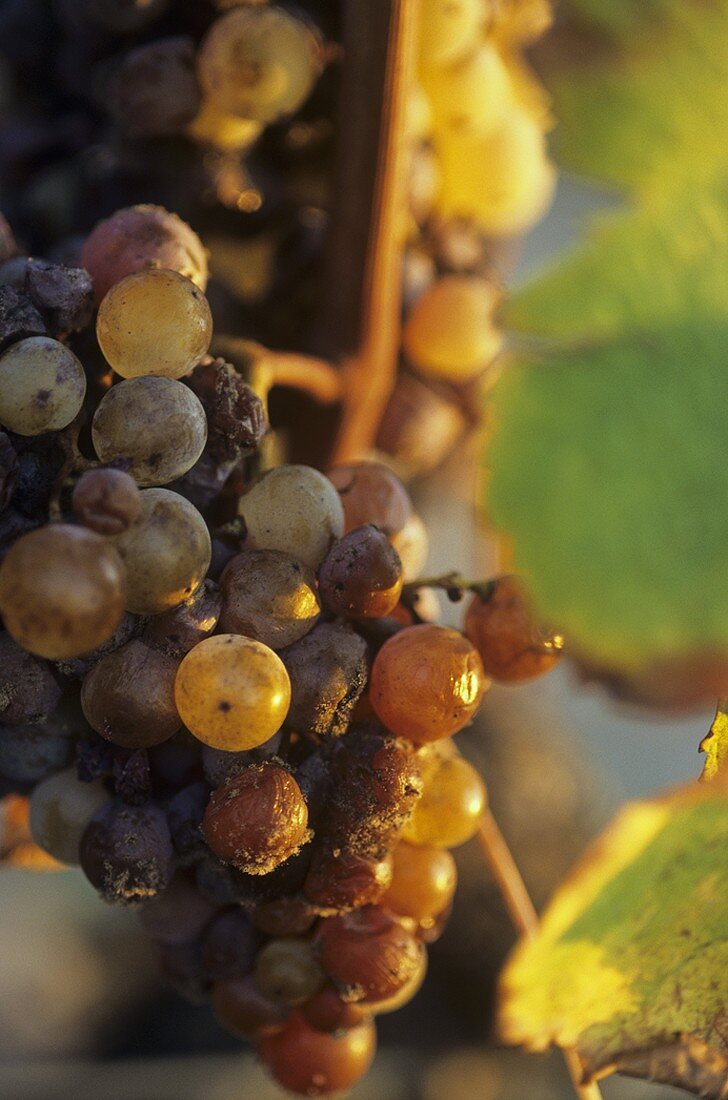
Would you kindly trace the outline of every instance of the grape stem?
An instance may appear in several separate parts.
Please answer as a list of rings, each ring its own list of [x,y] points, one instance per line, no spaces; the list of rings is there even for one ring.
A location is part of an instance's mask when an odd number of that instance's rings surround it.
[[[259,358],[258,363],[266,372],[266,380],[270,388],[277,386],[283,386],[299,390],[308,394],[320,405],[333,405],[342,399],[344,389],[342,372],[338,370],[329,362],[321,358],[294,353],[271,351],[266,350]]]
[[[486,861],[496,882],[512,923],[520,935],[527,940],[535,938],[539,930],[539,917],[514,857],[490,809],[486,807],[478,829],[477,838]],[[561,1049],[577,1096],[582,1100],[601,1100],[601,1091],[595,1082],[584,1084],[581,1061],[576,1051],[569,1049]]]
[[[469,580],[462,577],[457,571],[430,577],[419,578],[403,586],[401,599],[407,606],[415,601],[418,591],[423,588],[437,588],[445,590],[448,596],[452,602],[459,602],[467,591],[474,593],[483,601],[487,601],[492,594],[495,581]]]

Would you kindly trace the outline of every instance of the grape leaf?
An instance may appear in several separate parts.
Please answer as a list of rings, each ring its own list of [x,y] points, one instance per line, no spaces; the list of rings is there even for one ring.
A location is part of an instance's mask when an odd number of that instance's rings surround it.
[[[700,751],[705,753],[707,757],[701,778],[705,781],[713,780],[718,776],[728,776],[728,700],[722,700],[718,706],[717,711],[709,732],[700,744]]]
[[[728,1097],[728,827],[728,785],[721,781],[678,790],[656,799],[628,804],[592,847],[549,903],[537,936],[515,948],[501,978],[500,1030],[504,1039],[540,1052],[552,1044],[577,1049],[590,1079],[619,1070],[683,1087],[707,1097]]]
[[[646,14],[634,0],[571,0],[571,6],[611,32],[584,60],[557,49],[558,73],[551,82],[562,133],[559,147],[569,164],[624,188],[625,206],[598,219],[574,253],[511,301],[502,318],[520,347],[490,394],[491,412],[486,509],[492,524],[509,539],[513,567],[526,575],[543,618],[559,626],[588,664],[630,678],[658,661],[706,655],[728,659],[728,530],[723,503],[728,497],[728,382],[724,363],[728,332],[728,147],[720,137],[728,128],[728,4],[651,0],[649,33],[635,35],[629,28]]]

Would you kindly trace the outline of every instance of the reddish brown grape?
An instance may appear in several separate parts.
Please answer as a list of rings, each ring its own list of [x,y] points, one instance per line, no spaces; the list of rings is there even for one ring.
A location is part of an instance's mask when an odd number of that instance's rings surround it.
[[[322,967],[331,980],[338,984],[346,1000],[369,1002],[382,1001],[394,995],[406,984],[421,965],[422,947],[412,933],[391,913],[378,906],[367,906],[347,914],[324,919],[316,934],[316,943]]]
[[[434,624],[423,624],[404,629],[388,640],[377,654],[370,677],[370,700],[379,718],[393,733],[419,743],[423,743],[449,737],[468,723],[478,710],[487,685],[480,658],[474,646],[460,632]]]
[[[261,1040],[258,1045],[258,1054],[279,1084],[290,1091],[304,1096],[323,1096],[349,1089],[365,1074],[373,1061],[376,1045],[376,1029],[371,1021],[364,1022],[340,1035],[326,1035],[310,1028],[299,1014],[294,1014],[282,1030]]]
[[[398,845],[393,854],[393,873],[391,883],[380,904],[398,916],[411,918],[425,929],[435,923],[437,917],[449,908],[457,885],[457,869],[452,855],[446,850],[411,845],[403,842]]]
[[[72,505],[74,513],[82,524],[101,535],[112,536],[120,534],[127,529],[140,513],[142,505],[141,495],[135,481],[128,473],[114,469],[95,469],[84,472],[73,490]]]
[[[564,641],[560,633],[542,632],[534,618],[525,586],[518,577],[507,575],[496,579],[483,600],[479,595],[474,595],[466,611],[464,630],[480,654],[485,672],[497,680],[507,683],[523,682],[537,677],[547,672],[557,664],[562,654]]]
[[[214,792],[204,816],[203,831],[210,848],[222,859],[251,874],[266,874],[297,852],[308,837],[306,804],[294,777],[280,764],[266,762],[248,767]]]
[[[360,462],[335,467],[327,475],[339,493],[344,510],[346,532],[367,524],[373,524],[392,537],[403,529],[412,512],[412,505],[405,487],[392,471],[382,464],[369,462]]]
[[[268,935],[278,937],[299,936],[310,930],[317,917],[316,909],[305,898],[294,895],[263,902],[256,907],[253,916],[255,926]]]
[[[326,1033],[346,1031],[371,1018],[371,1006],[360,1003],[343,1001],[334,985],[327,983],[308,1001],[300,1007],[300,1011],[307,1024],[315,1030]]]
[[[304,885],[304,891],[308,899],[320,908],[342,911],[353,909],[379,901],[391,882],[392,874],[392,861],[390,855],[380,859],[369,858],[345,850],[324,848],[314,853],[310,869]]]
[[[284,1027],[290,1010],[266,997],[260,990],[252,975],[243,978],[218,981],[213,988],[212,1003],[215,1014],[221,1025],[235,1036],[243,1038],[263,1037],[274,1034]]]
[[[329,610],[335,614],[355,618],[376,618],[389,615],[397,605],[402,587],[402,566],[396,551],[385,534],[371,523],[350,532],[330,550],[320,569],[319,582],[321,595]]]

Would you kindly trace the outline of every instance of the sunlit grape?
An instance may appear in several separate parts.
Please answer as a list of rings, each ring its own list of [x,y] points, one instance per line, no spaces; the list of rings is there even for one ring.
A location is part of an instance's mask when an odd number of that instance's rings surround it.
[[[416,846],[401,842],[393,852],[393,874],[391,884],[381,900],[381,906],[402,917],[412,918],[420,926],[427,928],[450,905],[457,883],[457,872],[455,862],[451,854],[442,848]]]
[[[467,841],[475,834],[486,803],[486,792],[484,782],[470,763],[458,755],[445,756],[434,753],[423,764],[423,792],[403,830],[403,839],[415,844],[449,848],[457,846]]]
[[[201,290],[189,279],[175,271],[163,269],[149,269],[126,277],[112,287],[102,301],[97,318],[97,337],[106,360],[116,372],[127,379],[147,374],[178,378],[190,372],[201,360],[208,350],[212,336],[212,317],[207,300]]]
[[[432,66],[444,66],[462,57],[472,49],[484,21],[485,9],[482,0],[422,0],[419,13],[420,59],[423,67]]]
[[[227,633],[243,634],[278,650],[299,640],[315,626],[321,611],[314,573],[309,567],[289,554],[274,550],[244,551],[233,558],[226,567],[220,580],[223,600],[221,619],[222,630]]]
[[[496,578],[486,596],[474,595],[466,611],[464,630],[480,654],[486,672],[495,679],[507,683],[524,682],[546,673],[558,663],[563,652],[564,638],[557,632],[541,630],[535,618],[524,583],[516,576],[507,575]]]
[[[240,498],[239,513],[244,518],[247,530],[246,546],[253,548],[279,550],[290,554],[315,569],[321,563],[331,545],[344,534],[344,514],[339,496],[329,480],[316,470],[305,465],[283,465],[270,470]]]
[[[86,379],[82,365],[73,353],[63,344],[47,337],[37,336],[18,341],[0,356],[0,423],[12,431],[25,436],[32,436],[66,427],[80,411],[86,390]]]
[[[259,1056],[279,1084],[291,1092],[309,1097],[322,1096],[347,1090],[366,1073],[374,1057],[376,1045],[376,1028],[371,1021],[363,1022],[342,1033],[324,1034],[309,1027],[295,1012],[283,1029],[260,1040],[257,1047]]]
[[[497,299],[497,292],[492,283],[475,276],[448,275],[433,283],[414,304],[407,317],[403,336],[405,352],[415,367],[425,375],[464,383],[485,370],[500,349],[502,338],[493,322],[493,312]]]
[[[288,1006],[296,1006],[306,1001],[316,993],[324,982],[324,976],[309,940],[293,937],[272,939],[260,952],[256,961],[255,970],[256,981],[262,992],[273,1000]]]
[[[208,97],[203,100],[198,112],[187,128],[188,135],[196,141],[224,152],[239,152],[247,149],[255,142],[262,132],[263,124],[256,120],[244,118],[221,109],[212,98]]]
[[[485,42],[455,64],[444,67],[432,67],[424,69],[422,75],[423,84],[430,101],[434,126],[438,133],[449,130],[486,134],[499,124],[512,103],[513,93],[508,69],[500,54],[492,44]],[[487,175],[491,165],[483,165],[483,174]]]

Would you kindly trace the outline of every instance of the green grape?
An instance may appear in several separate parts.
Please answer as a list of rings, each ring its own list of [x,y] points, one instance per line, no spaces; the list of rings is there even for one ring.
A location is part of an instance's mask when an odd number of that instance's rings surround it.
[[[53,524],[32,531],[18,539],[7,553],[0,567],[0,609],[6,629],[17,642],[31,653],[55,660],[67,659],[87,653],[108,640],[117,628],[123,615],[125,596],[125,570],[119,555],[106,539],[85,528],[61,524]]]
[[[163,488],[150,488],[141,491],[141,511],[129,528],[112,540],[126,567],[127,581],[127,609],[137,614],[155,614],[177,606],[194,593],[205,578],[211,559],[211,540],[206,524],[197,509],[179,494]]]
[[[80,411],[86,391],[86,378],[82,365],[73,353],[59,341],[39,335],[18,341],[0,356],[0,423],[11,431],[24,436],[32,436],[66,427]]]
[[[244,518],[247,529],[247,548],[280,550],[292,555],[314,569],[320,565],[331,546],[344,532],[344,512],[338,493],[330,481],[315,469],[302,465],[288,465],[270,469],[239,501],[239,512]]]
[[[41,848],[60,862],[73,865],[79,863],[79,844],[83,831],[93,815],[111,797],[100,781],[86,782],[79,780],[75,766],[52,775],[38,784],[31,795],[29,809],[29,823],[33,839]]]
[[[496,48],[485,41],[475,51],[451,66],[424,69],[422,76],[423,84],[430,101],[434,128],[439,131],[450,129],[486,133],[499,124],[512,102],[513,96],[512,82],[507,66]]]
[[[198,74],[203,91],[218,109],[248,120],[269,123],[295,112],[307,98],[322,69],[322,50],[319,38],[306,23],[277,6],[235,8],[214,22],[202,42],[198,56]]]
[[[483,24],[486,9],[483,0],[422,0],[419,12],[420,59],[422,66],[443,66],[458,60],[472,50]]]
[[[199,363],[208,351],[212,337],[212,317],[207,300],[201,290],[189,279],[175,271],[155,268],[128,275],[110,289],[101,303],[97,320],[97,335],[100,347],[109,365],[125,379],[147,374],[179,378],[188,373]]]
[[[457,383],[467,382],[485,370],[501,347],[502,338],[491,319],[497,299],[493,285],[480,277],[467,275],[447,275],[434,282],[412,306],[407,317],[403,337],[405,351],[412,364],[424,375]]]
[[[207,420],[202,404],[190,388],[169,377],[143,376],[124,380],[107,391],[96,409],[92,425],[93,444],[101,461],[107,463],[123,461],[127,471],[141,487],[163,485],[180,477],[190,469],[201,455],[207,436]]]
[[[221,634],[202,641],[185,656],[178,670],[175,685],[175,697],[177,708],[184,724],[197,739],[215,748],[234,752],[254,748],[271,738],[282,725],[290,705],[290,681],[284,665],[276,653],[260,642],[239,635]]]

